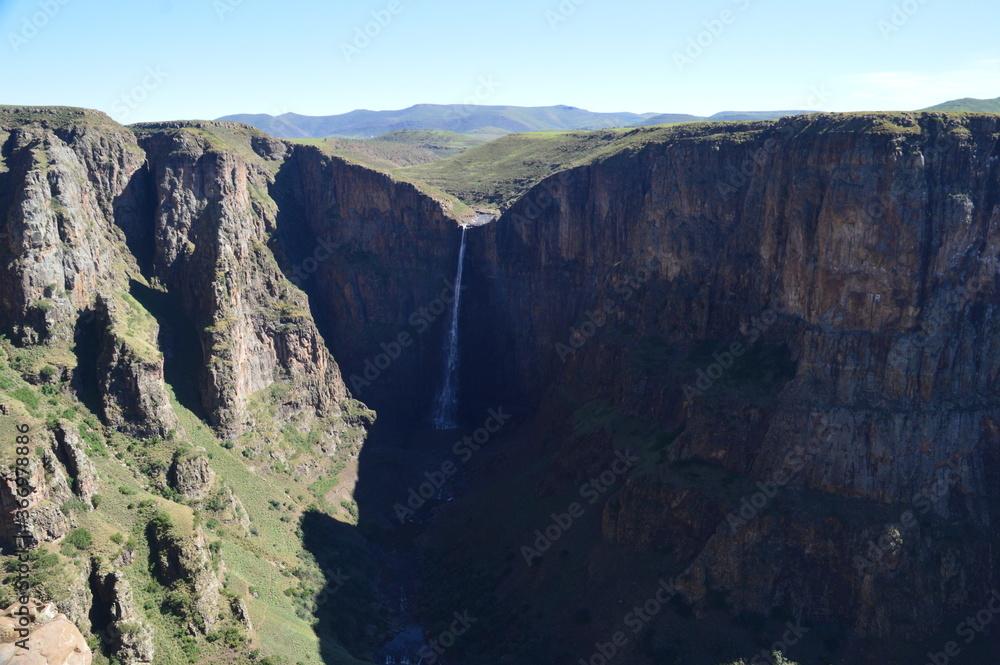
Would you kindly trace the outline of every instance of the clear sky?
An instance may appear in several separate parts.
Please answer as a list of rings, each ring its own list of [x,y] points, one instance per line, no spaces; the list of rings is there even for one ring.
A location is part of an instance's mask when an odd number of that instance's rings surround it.
[[[398,109],[418,103],[565,104],[597,111],[672,112],[705,115],[724,110],[911,110],[959,97],[1000,97],[1000,4],[994,0],[714,0],[710,1],[642,0],[340,0],[0,0],[0,104],[69,105],[101,109],[121,121],[211,118],[233,113],[299,113],[322,116],[357,109]]]

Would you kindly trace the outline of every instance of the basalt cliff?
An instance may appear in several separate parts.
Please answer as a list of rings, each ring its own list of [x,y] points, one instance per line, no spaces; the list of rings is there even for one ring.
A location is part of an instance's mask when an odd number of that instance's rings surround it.
[[[468,609],[479,620],[442,663],[586,662],[626,624],[627,639],[613,648],[633,663],[719,664],[784,647],[803,662],[911,663],[942,646],[994,598],[1000,567],[996,548],[1000,468],[1000,116],[928,113],[799,116],[760,123],[712,123],[635,130],[632,144],[536,183],[492,224],[468,229],[461,316],[461,410],[474,428],[498,405],[517,414],[513,428],[462,470],[462,491],[414,541],[421,576],[418,614],[430,636],[451,613]],[[53,600],[93,643],[95,660],[186,662],[214,656],[278,655],[267,641],[288,633],[303,662],[352,663],[375,659],[393,628],[377,557],[409,530],[351,494],[400,493],[378,484],[386,458],[371,455],[374,414],[402,430],[423,428],[439,381],[461,229],[444,205],[418,188],[305,145],[281,141],[234,122],[119,125],[91,110],[1,108],[0,113],[0,313],[5,439],[23,422],[31,428],[28,519],[42,600]],[[0,478],[0,540],[13,553],[17,486],[13,448]],[[996,658],[998,645],[983,625],[963,647],[965,658]],[[632,609],[667,587],[670,594],[631,629]]]

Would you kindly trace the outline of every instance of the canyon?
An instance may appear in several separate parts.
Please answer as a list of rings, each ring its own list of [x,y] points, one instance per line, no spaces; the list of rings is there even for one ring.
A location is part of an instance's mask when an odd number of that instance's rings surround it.
[[[53,573],[36,583],[92,643],[95,661],[162,662],[281,657],[283,635],[302,663],[382,662],[385,644],[407,629],[443,645],[457,614],[476,618],[435,659],[450,664],[604,662],[610,644],[624,663],[718,665],[780,650],[798,663],[913,663],[942,650],[965,618],[988,606],[997,587],[1000,454],[1000,115],[944,113],[812,114],[758,122],[714,122],[626,130],[614,149],[529,183],[494,222],[475,225],[444,196],[323,151],[226,120],[122,125],[88,109],[1,107],[0,112],[0,321],[4,335],[0,435],[13,442],[15,421],[32,426],[28,526],[36,555]],[[447,364],[458,371],[456,427],[436,432],[431,418]],[[0,543],[13,555],[17,482],[7,467],[0,474]],[[979,632],[961,651],[965,662],[990,662],[1000,656],[997,637]],[[397,519],[392,506],[430,480],[434,490],[408,517]],[[99,543],[87,556],[66,544],[84,527]]]

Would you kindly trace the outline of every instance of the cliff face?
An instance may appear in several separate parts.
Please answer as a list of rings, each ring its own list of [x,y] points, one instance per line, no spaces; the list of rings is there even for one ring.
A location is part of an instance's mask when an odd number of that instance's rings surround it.
[[[614,156],[553,176],[529,192],[494,224],[469,231],[462,321],[463,401],[537,407],[536,446],[523,468],[498,465],[489,482],[536,472],[539,497],[600,475],[619,451],[637,453],[642,461],[616,483],[592,521],[602,543],[573,545],[587,550],[586,573],[595,584],[611,579],[619,558],[594,554],[604,545],[677,573],[677,591],[697,616],[711,615],[721,597],[730,615],[786,613],[846,625],[854,635],[912,637],[942,626],[948,615],[983,606],[1000,573],[995,552],[1000,466],[1000,281],[1000,128],[996,116],[816,116],[765,123],[678,127],[670,138],[635,142]],[[220,435],[235,439],[258,473],[285,463],[311,485],[326,471],[315,457],[282,457],[282,439],[329,454],[361,445],[367,412],[354,397],[411,422],[426,413],[441,378],[442,333],[450,310],[460,228],[416,188],[310,148],[279,141],[235,123],[164,123],[122,128],[96,112],[0,109],[0,325],[21,349],[43,348],[53,372],[18,359],[20,378],[35,386],[65,375],[107,428],[132,438],[172,440],[178,426],[165,380],[171,369],[192,376],[198,406]],[[59,415],[45,456],[30,467],[29,527],[40,542],[58,540],[72,527],[58,507],[74,497],[93,499],[99,477],[72,425]],[[200,528],[185,541],[152,531],[159,577],[190,590],[192,624],[210,628],[219,620],[221,568]],[[250,515],[207,456],[175,457],[169,483],[180,497],[222,505],[219,520],[247,534]],[[131,625],[139,618],[125,577],[108,568],[89,581],[102,603],[119,603],[109,621]],[[0,473],[0,538],[13,537],[14,477]],[[153,654],[145,627],[113,647],[125,661],[146,662]],[[536,578],[526,574],[500,593],[511,604],[560,573],[551,565]],[[192,349],[169,338],[185,325],[193,329]],[[467,542],[494,526],[485,522],[461,528]],[[170,347],[193,353],[184,365]],[[154,318],[151,293],[164,297]]]
[[[279,374],[290,391],[280,406],[278,426],[297,416],[305,428],[315,419],[340,415],[337,404],[347,396],[336,365],[330,357],[310,315],[305,295],[286,280],[266,244],[275,229],[276,207],[267,190],[288,149],[284,143],[255,135],[234,135],[230,143],[220,145],[219,137],[194,126],[167,125],[140,128],[158,198],[154,222],[153,279],[179,295],[185,315],[198,328],[205,367],[199,381],[203,405],[221,431],[234,437],[249,431],[257,418],[250,410],[250,398],[279,381]],[[224,137],[229,127],[211,126]]]
[[[60,571],[76,567],[79,545],[91,537],[107,563],[61,589],[54,574],[44,581],[65,597],[78,624],[89,616],[95,636],[106,630],[102,651],[124,662],[148,662],[167,636],[145,597],[142,610],[132,601],[131,588],[148,590],[147,572],[128,569],[146,545],[123,540],[122,533],[146,533],[162,580],[192,603],[176,609],[198,634],[252,625],[248,605],[221,589],[226,569],[215,536],[230,536],[220,523],[243,535],[270,539],[266,563],[285,568],[302,536],[293,517],[315,502],[334,514],[330,488],[349,498],[358,452],[375,415],[354,397],[377,397],[377,389],[353,397],[313,316],[319,310],[336,349],[364,373],[364,358],[380,331],[391,326],[393,341],[417,307],[454,272],[454,250],[446,241],[457,236],[457,225],[445,217],[438,204],[411,186],[233,123],[167,123],[122,127],[100,113],[73,109],[0,109],[0,387],[6,423],[26,423],[32,435],[26,482],[31,490],[25,526],[43,548],[40,560]],[[166,504],[183,518],[193,507],[218,513],[189,537],[174,538],[146,528],[152,512],[123,516],[98,507],[116,485],[121,494],[144,496],[126,505]],[[0,546],[9,554],[20,525],[14,523],[17,486],[11,449],[0,473]],[[427,335],[399,365],[401,375],[424,377],[440,351]],[[262,491],[283,511],[251,522],[250,498],[261,501]],[[314,265],[317,242],[332,248],[320,275]],[[193,456],[187,444],[197,438],[211,451]],[[238,649],[238,636],[229,630],[225,648]],[[421,273],[429,265],[443,265],[440,276]],[[232,456],[222,467],[216,455]],[[70,532],[76,540],[58,544]]]
[[[97,112],[59,109],[0,109],[0,141],[4,156],[0,179],[0,212],[6,221],[0,245],[0,259],[4,268],[0,275],[0,312],[15,338],[24,342],[71,339],[79,311],[88,309],[98,291],[121,289],[136,266],[126,246],[124,233],[116,224],[116,206],[130,198],[130,184],[146,161],[130,132]],[[120,215],[127,227],[136,221]]]
[[[645,449],[648,463],[605,508],[603,537],[640,549],[671,548],[683,570],[678,587],[699,612],[713,591],[726,594],[729,611],[767,613],[782,605],[812,618],[846,620],[858,634],[910,636],[940,625],[945,615],[984,601],[1000,570],[990,546],[998,516],[998,441],[1000,350],[1000,185],[997,117],[911,116],[814,116],[750,125],[679,129],[674,140],[644,146],[550,178],[523,197],[496,223],[470,236],[470,294],[464,326],[477,331],[482,354],[467,349],[467,367],[490,377],[482,393],[505,391],[508,400],[541,404],[546,432],[566,442],[556,462],[564,468],[597,469],[615,447]],[[605,427],[593,436],[571,439],[557,421],[579,419],[579,406],[599,400],[643,424],[642,436]],[[722,486],[678,482],[675,469],[702,466],[728,481]]]
[[[440,205],[407,183],[393,183],[387,176],[324,154],[315,148],[299,145],[278,175],[273,194],[279,205],[279,247],[287,262],[289,277],[307,292],[331,350],[345,368],[345,378],[352,393],[378,410],[385,405],[390,415],[413,418],[428,411],[431,397],[439,386],[444,330],[451,300],[461,231],[458,225],[444,214]]]

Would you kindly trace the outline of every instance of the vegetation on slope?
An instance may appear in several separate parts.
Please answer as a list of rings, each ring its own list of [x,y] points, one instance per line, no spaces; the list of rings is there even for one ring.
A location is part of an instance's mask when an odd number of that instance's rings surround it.
[[[98,415],[78,398],[78,387],[70,380],[79,361],[71,345],[57,344],[17,347],[0,337],[0,401],[7,413],[0,416],[0,438],[12,443],[18,424],[30,425],[32,458],[40,464],[49,453],[54,431],[65,425],[77,432],[99,476],[98,492],[89,504],[75,495],[58,506],[72,527],[62,540],[44,544],[32,556],[32,595],[66,609],[91,588],[81,576],[90,566],[119,570],[131,584],[139,619],[154,630],[155,662],[167,665],[221,661],[262,665],[362,665],[343,648],[317,635],[320,616],[351,617],[377,627],[385,621],[371,595],[370,581],[376,578],[369,555],[358,542],[329,542],[327,547],[340,553],[335,565],[356,580],[331,594],[323,571],[332,564],[318,561],[304,545],[303,520],[308,514],[324,514],[331,522],[347,526],[357,521],[351,495],[358,445],[344,445],[332,459],[322,455],[307,435],[286,427],[275,439],[266,456],[235,442],[217,439],[210,427],[170,395],[180,425],[165,438],[136,439],[102,426]],[[224,570],[220,621],[205,635],[190,627],[197,624],[190,580],[166,580],[153,562],[162,553],[151,547],[152,530],[177,542],[191,539],[197,529],[205,535],[215,568]],[[213,490],[205,500],[185,499],[171,482],[169,469],[174,460],[203,457],[217,475]],[[119,294],[119,305],[126,309],[124,334],[153,324],[153,317],[131,295]],[[0,589],[0,604],[11,604],[17,557],[0,556],[4,584]],[[102,649],[97,626],[88,638],[98,665],[115,665],[115,656]],[[231,607],[241,600],[248,608],[254,630],[248,631]],[[13,466],[13,445],[0,446],[0,461],[6,470]],[[370,647],[344,631],[337,638],[357,651]],[[242,525],[230,495],[244,507],[249,527]],[[298,464],[316,470],[305,474],[293,470]],[[370,417],[361,404],[347,407]],[[319,608],[313,600],[328,597]]]
[[[454,132],[426,130],[428,131],[402,131],[392,132],[373,139],[346,139],[342,138],[300,139],[294,142],[318,146],[330,153],[377,170],[388,171],[396,168],[428,163],[454,155],[481,144],[486,143],[484,139],[468,136]]]
[[[971,98],[956,99],[923,109],[924,111],[933,112],[957,112],[1000,113],[1000,98],[986,100]]]
[[[405,109],[385,111],[357,110],[342,114],[327,116],[308,116],[291,113],[275,116],[263,114],[242,114],[226,116],[219,119],[248,123],[281,138],[321,138],[333,136],[351,138],[371,138],[399,130],[446,130],[492,138],[515,132],[549,131],[627,126],[644,120],[656,114],[614,113],[597,113],[566,105],[539,107],[498,106],[476,104],[453,104],[449,105],[419,104]]]

